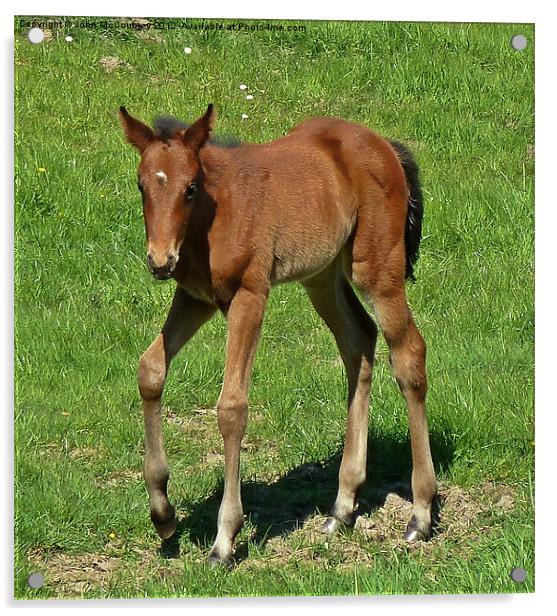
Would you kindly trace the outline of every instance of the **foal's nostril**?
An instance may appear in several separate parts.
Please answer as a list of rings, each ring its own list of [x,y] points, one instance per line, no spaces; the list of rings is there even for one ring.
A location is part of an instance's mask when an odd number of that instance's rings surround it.
[[[166,262],[160,266],[157,265],[151,254],[148,254],[147,257],[148,268],[155,277],[159,279],[167,279],[171,276],[175,269],[177,260],[175,256],[169,255]]]

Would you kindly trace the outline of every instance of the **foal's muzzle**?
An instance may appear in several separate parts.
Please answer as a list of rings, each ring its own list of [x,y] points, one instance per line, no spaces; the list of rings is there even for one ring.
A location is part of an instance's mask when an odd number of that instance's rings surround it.
[[[176,267],[176,259],[173,255],[169,255],[166,262],[162,265],[156,264],[151,254],[148,254],[147,259],[149,271],[159,280],[165,280],[169,279],[172,275]]]

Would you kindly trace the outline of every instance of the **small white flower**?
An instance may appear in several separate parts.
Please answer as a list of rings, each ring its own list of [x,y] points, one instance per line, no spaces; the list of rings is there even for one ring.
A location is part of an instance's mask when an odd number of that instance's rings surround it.
[[[253,98],[253,95],[249,94],[247,95],[246,96],[246,100],[253,100],[254,96]]]
[[[65,37],[65,41],[67,42],[71,42],[73,41],[73,37],[69,35]]]
[[[239,88],[243,91],[247,89],[247,85],[243,84],[240,84]]]
[[[191,54],[192,52],[192,48],[188,47],[185,47],[184,49],[184,53],[187,54]]]
[[[243,113],[242,116],[241,116],[243,120],[248,119],[249,115],[248,117],[248,114]]]

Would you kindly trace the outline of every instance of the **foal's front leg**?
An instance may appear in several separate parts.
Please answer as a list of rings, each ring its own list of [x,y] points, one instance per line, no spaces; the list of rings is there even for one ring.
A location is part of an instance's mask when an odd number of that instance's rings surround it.
[[[248,396],[250,376],[268,295],[267,289],[259,292],[240,288],[232,301],[227,315],[228,327],[225,374],[222,390],[218,403],[218,425],[224,441],[224,454],[225,460],[223,497],[219,511],[217,537],[208,557],[209,564],[222,564],[229,567],[233,564],[233,546],[235,537],[243,525],[243,510],[241,501],[239,464],[241,440],[244,434],[247,422]]]
[[[181,288],[177,287],[171,308],[162,331],[143,355],[139,363],[138,382],[143,402],[145,433],[144,477],[148,488],[151,519],[159,535],[164,539],[171,537],[176,528],[175,512],[167,497],[167,486],[169,471],[163,444],[161,412],[161,398],[168,368],[171,360],[178,351],[215,312],[215,307],[195,299]]]

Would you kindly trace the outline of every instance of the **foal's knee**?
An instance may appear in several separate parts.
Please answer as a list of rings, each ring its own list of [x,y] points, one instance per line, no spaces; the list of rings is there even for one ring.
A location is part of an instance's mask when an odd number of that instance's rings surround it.
[[[138,373],[138,383],[141,396],[145,400],[153,400],[161,397],[166,377],[166,366],[162,342],[157,339],[153,343],[143,355],[140,359]]]
[[[247,396],[238,394],[229,394],[225,396],[221,396],[217,407],[218,415],[218,424],[222,437],[226,439],[230,435],[238,434],[243,435],[246,427],[247,421],[248,403]]]

